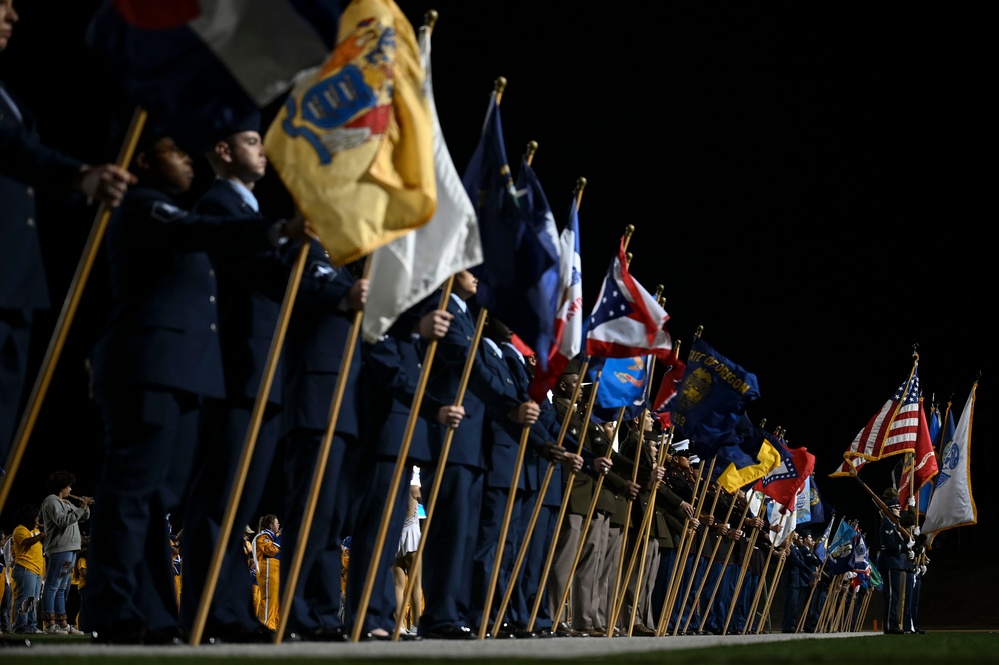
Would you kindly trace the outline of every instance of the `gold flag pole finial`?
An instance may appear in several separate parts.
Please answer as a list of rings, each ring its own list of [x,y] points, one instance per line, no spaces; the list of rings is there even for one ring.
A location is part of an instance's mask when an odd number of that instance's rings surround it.
[[[630,242],[631,237],[634,233],[635,229],[634,225],[629,224],[625,227],[623,239],[624,249],[626,250]],[[630,264],[630,254],[627,262]]]
[[[655,297],[658,304],[662,305],[661,299],[663,295],[664,289],[664,285],[658,284],[656,288]]]
[[[576,198],[576,206],[578,212],[578,208],[579,209],[583,192],[587,183],[587,179],[584,177],[578,177],[576,183],[576,187],[574,191]]]
[[[494,90],[496,97],[496,103],[499,104],[501,100],[504,91],[507,84],[507,79],[502,76],[495,78],[494,85]]]
[[[429,30],[433,30],[434,27],[439,17],[438,11],[431,9],[425,13],[424,18],[424,24]]]
[[[528,165],[532,165],[533,158],[538,148],[538,144],[535,140],[528,141],[525,151],[525,160]]]

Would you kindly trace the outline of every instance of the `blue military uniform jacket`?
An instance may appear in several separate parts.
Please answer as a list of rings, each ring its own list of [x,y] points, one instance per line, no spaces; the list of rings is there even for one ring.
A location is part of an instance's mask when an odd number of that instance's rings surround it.
[[[280,260],[275,248],[268,248],[249,255],[235,255],[225,252],[211,252],[210,257],[215,267],[218,290],[220,340],[227,398],[256,400],[268,357],[289,276],[287,268]],[[213,215],[236,215],[249,218],[262,219],[261,215],[248,204],[230,181],[217,177],[209,189],[194,206],[194,212]],[[279,362],[268,398],[269,403],[281,405],[282,370]]]
[[[207,397],[224,398],[215,271],[206,251],[259,251],[270,247],[268,234],[272,221],[200,215],[186,212],[166,193],[146,186],[131,187],[123,203],[111,217],[105,241],[109,265],[111,302],[108,323],[94,350],[94,385],[136,383],[182,390]]]
[[[36,221],[36,187],[66,187],[78,173],[82,163],[45,146],[39,141],[33,117],[24,105],[20,103],[5,89],[16,105],[16,110],[0,95],[0,307],[0,309],[46,309],[51,305]]]
[[[879,533],[879,539],[880,547],[877,568],[881,571],[896,570],[913,571],[913,563],[909,560],[907,542],[901,534],[893,521],[886,516],[882,516]]]
[[[363,374],[365,419],[374,437],[372,453],[381,456],[397,456],[405,434],[422,367],[422,346],[419,336],[412,332],[413,316],[403,315],[375,344],[363,344],[365,365]],[[420,416],[416,421],[407,456],[414,462],[427,462],[431,460],[430,441],[439,437],[441,428],[436,422],[436,414],[443,405],[424,390],[420,406]]]
[[[348,269],[333,267],[326,253],[318,243],[312,242],[309,247],[308,256],[285,341],[284,356],[286,374],[284,390],[283,434],[295,429],[325,430],[328,424],[331,404],[355,313],[340,305],[355,280]],[[358,340],[348,372],[347,384],[335,427],[335,432],[356,437],[360,436],[358,382],[362,359]],[[299,248],[289,243],[284,256],[286,261],[293,261]]]
[[[475,322],[470,312],[459,305],[457,296],[451,294],[446,309],[453,317],[447,334],[438,341],[427,389],[428,394],[442,405],[455,404],[460,381],[460,377],[475,333]],[[479,397],[469,389],[463,393],[462,405],[465,413],[460,425],[454,432],[448,454],[447,463],[482,469],[486,466],[482,444],[485,415],[485,406]],[[434,461],[439,460],[443,442],[443,435],[431,440],[431,454]],[[440,299],[438,290],[420,311],[421,315],[435,308]],[[426,345],[421,343],[421,354]]]

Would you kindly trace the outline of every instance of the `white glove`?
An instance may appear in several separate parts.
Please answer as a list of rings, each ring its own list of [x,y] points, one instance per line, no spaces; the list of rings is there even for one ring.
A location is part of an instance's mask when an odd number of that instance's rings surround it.
[[[857,577],[857,573],[851,571],[844,574],[844,580],[849,580],[854,578]]]
[[[911,549],[907,552],[908,559],[911,560],[909,561],[914,560],[915,554]]]
[[[920,568],[920,575],[923,576],[924,576],[927,570],[927,568],[925,565],[922,565],[918,568]]]
[[[914,539],[910,538],[907,544],[907,548],[911,550],[914,547],[915,543]]]
[[[918,525],[914,527],[913,534],[916,536],[920,535],[920,528]]]
[[[914,496],[910,496],[908,499],[908,506],[913,507],[916,505]]]

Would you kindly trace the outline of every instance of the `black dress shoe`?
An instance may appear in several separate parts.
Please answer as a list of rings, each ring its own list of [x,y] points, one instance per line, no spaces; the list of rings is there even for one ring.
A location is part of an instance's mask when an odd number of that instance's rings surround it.
[[[275,632],[263,626],[253,627],[234,625],[214,626],[206,629],[202,643],[215,644],[263,644],[273,642]]]
[[[158,629],[147,629],[142,637],[142,644],[147,645],[180,645],[184,643],[184,638],[181,632],[175,627]]]
[[[131,620],[125,620],[94,624],[90,633],[92,643],[97,644],[142,644],[145,631],[145,627],[137,621]]]
[[[883,634],[899,635],[904,634],[902,630],[896,629],[886,629]]]
[[[343,627],[331,628],[322,627],[307,635],[306,641],[329,642],[346,642],[350,641],[350,635]]]
[[[422,636],[428,639],[459,640],[472,640],[477,639],[477,634],[470,628],[466,626],[455,626],[445,626],[427,632]]]

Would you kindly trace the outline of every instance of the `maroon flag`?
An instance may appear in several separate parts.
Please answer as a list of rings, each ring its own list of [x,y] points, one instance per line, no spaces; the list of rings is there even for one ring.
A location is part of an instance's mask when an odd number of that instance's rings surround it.
[[[938,467],[933,447],[928,425],[922,405],[922,400],[920,400],[918,433],[914,444],[912,463],[907,466],[900,482],[899,489],[899,499],[900,505],[907,505],[910,494],[910,485],[914,483],[917,495],[924,484],[938,473]],[[914,481],[910,478],[914,473]]]
[[[658,390],[654,400],[652,410],[655,417],[659,420],[661,427],[665,429],[671,426],[671,409],[670,402],[677,392],[685,370],[685,364],[677,357],[675,347],[671,352],[669,358],[664,361],[668,369],[663,376]]]

